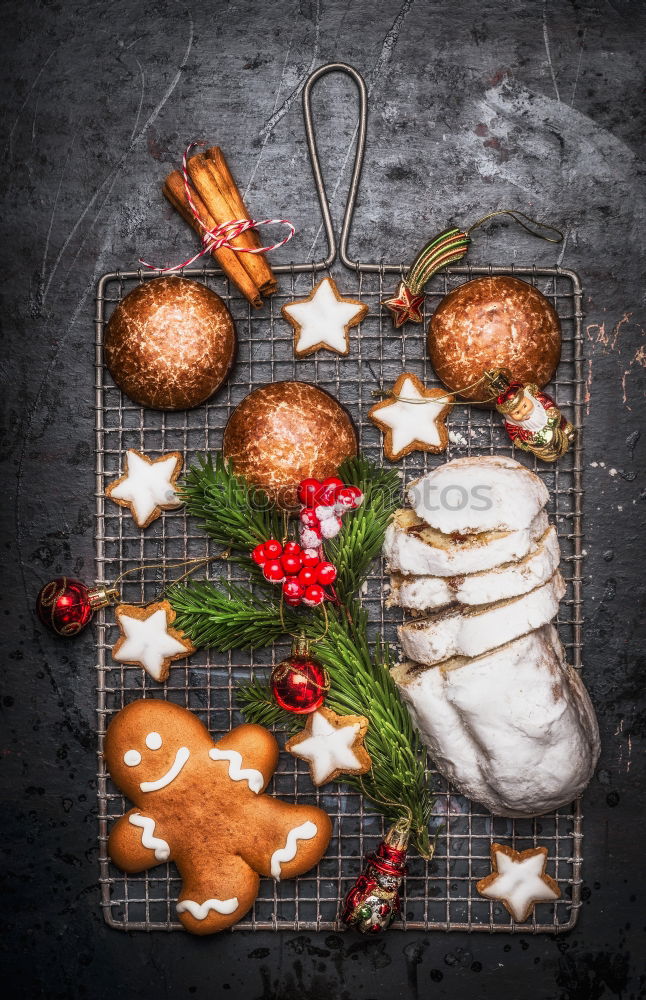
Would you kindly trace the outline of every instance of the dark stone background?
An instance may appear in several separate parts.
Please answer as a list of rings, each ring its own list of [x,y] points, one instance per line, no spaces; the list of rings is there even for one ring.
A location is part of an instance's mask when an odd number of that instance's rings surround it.
[[[5,874],[2,939],[7,995],[33,997],[233,996],[242,998],[433,997],[590,1000],[644,996],[644,766],[643,545],[645,435],[640,436],[646,353],[641,309],[644,213],[640,136],[645,6],[638,0],[519,2],[391,0],[281,0],[271,4],[202,0],[16,0],[3,4],[2,155],[4,199],[2,256],[4,529],[2,705]],[[512,205],[557,222],[568,234],[559,251],[504,225],[479,235],[471,261],[559,263],[580,271],[585,284],[587,405],[585,446],[586,582],[585,677],[598,711],[604,744],[599,769],[585,797],[585,900],[577,928],[564,938],[391,932],[382,940],[363,940],[351,934],[237,934],[202,940],[179,934],[122,934],[103,926],[97,888],[93,648],[91,633],[69,644],[50,637],[34,624],[33,600],[41,584],[61,570],[93,576],[93,291],[98,275],[147,256],[178,259],[192,243],[183,225],[160,200],[159,182],[190,138],[204,136],[223,144],[257,211],[291,218],[300,230],[292,250],[298,259],[321,251],[319,217],[304,143],[299,94],[310,70],[334,58],[348,61],[363,73],[370,87],[369,145],[353,242],[365,259],[408,258],[424,236],[452,220],[467,223],[492,208]],[[355,108],[351,82],[329,77],[316,91],[321,151],[337,217],[345,200]]]

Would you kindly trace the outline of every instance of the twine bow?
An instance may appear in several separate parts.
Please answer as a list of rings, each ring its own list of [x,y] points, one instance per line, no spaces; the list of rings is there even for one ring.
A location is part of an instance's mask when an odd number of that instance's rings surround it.
[[[244,219],[232,220],[209,229],[200,216],[192,196],[187,167],[188,156],[193,147],[206,145],[203,141],[193,141],[186,147],[182,160],[182,172],[187,200],[195,219],[203,231],[201,237],[202,249],[190,258],[179,264],[161,267],[147,262],[140,257],[139,263],[150,269],[166,273],[180,270],[191,265],[203,256],[221,248],[226,248],[238,253],[249,253],[254,254],[270,252],[286,244],[295,234],[295,227],[286,219],[272,219],[256,220]],[[284,239],[271,245],[254,248],[235,246],[233,241],[247,230],[273,224],[286,226],[291,230]]]

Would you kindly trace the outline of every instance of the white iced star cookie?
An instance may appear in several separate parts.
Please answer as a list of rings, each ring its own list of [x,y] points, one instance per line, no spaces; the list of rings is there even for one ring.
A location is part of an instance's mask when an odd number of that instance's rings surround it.
[[[105,491],[107,496],[119,505],[129,508],[138,527],[144,529],[165,510],[179,507],[182,503],[175,490],[175,484],[183,465],[182,455],[178,452],[167,453],[154,460],[134,449],[129,449],[126,454],[126,471],[122,476],[108,485]]]
[[[171,661],[188,656],[196,649],[181,631],[171,627],[176,615],[174,610],[168,601],[164,600],[142,607],[127,605],[118,605],[115,611],[116,620],[121,634],[112,651],[112,658],[120,663],[139,664],[155,681],[163,682],[168,678]]]
[[[415,451],[440,453],[446,450],[448,443],[448,433],[445,421],[455,397],[438,388],[426,389],[418,377],[409,373],[404,373],[397,380],[388,397],[375,405],[369,410],[368,417],[384,434],[384,452],[389,461],[397,461]]]
[[[546,874],[547,848],[539,847],[519,852],[505,845],[491,843],[491,855],[492,873],[476,883],[476,888],[479,893],[487,898],[501,901],[516,922],[524,922],[530,917],[536,903],[560,899],[561,893],[556,881]]]
[[[304,357],[321,349],[326,349],[342,355],[349,354],[349,329],[360,323],[368,311],[368,306],[358,300],[341,296],[333,279],[326,277],[316,286],[308,297],[285,304],[281,310],[283,317],[294,327],[294,352],[297,357]]]
[[[370,770],[372,762],[369,754],[363,745],[363,741],[368,728],[368,721],[365,717],[356,715],[338,715],[328,708],[321,708],[310,715],[304,729],[287,741],[286,748],[292,755],[308,761],[312,782],[318,786],[322,785],[342,774],[362,774]]]

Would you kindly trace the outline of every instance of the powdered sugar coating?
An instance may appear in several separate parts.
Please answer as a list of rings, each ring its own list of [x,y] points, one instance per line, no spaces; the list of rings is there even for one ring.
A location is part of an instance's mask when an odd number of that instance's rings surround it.
[[[407,492],[409,502],[419,517],[432,527],[446,534],[494,531],[515,531],[527,528],[548,501],[548,492],[542,480],[533,472],[514,460],[503,456],[469,456],[445,463],[409,485]]]
[[[576,671],[564,662],[564,652],[554,628],[548,625],[475,659],[459,660],[425,670],[410,663],[397,666],[391,672],[439,771],[462,793],[501,816],[530,816],[545,813],[572,801],[582,792],[591,778],[599,753],[598,727],[590,699]]]
[[[549,526],[547,516],[542,510],[527,528],[512,532],[491,532],[458,537],[443,534],[426,527],[412,510],[401,509],[395,512],[393,520],[386,530],[383,551],[391,572],[449,577],[483,571],[524,557]]]
[[[556,529],[551,525],[545,534],[523,559],[476,573],[444,577],[424,575],[396,575],[391,578],[391,595],[387,604],[400,606],[412,612],[430,611],[454,602],[471,605],[491,603],[527,593],[546,582],[553,574],[559,565],[560,551]]]
[[[505,601],[474,607],[458,605],[425,619],[410,621],[397,629],[404,654],[415,662],[432,665],[454,656],[476,656],[525,634],[550,622],[557,614],[560,600],[565,592],[565,583],[558,572],[548,582],[525,595]]]

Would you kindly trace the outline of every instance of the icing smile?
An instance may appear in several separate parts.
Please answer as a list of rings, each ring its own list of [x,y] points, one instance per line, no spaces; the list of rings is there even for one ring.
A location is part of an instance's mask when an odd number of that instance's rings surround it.
[[[187,747],[180,747],[177,752],[173,763],[169,770],[160,778],[154,781],[145,781],[140,783],[140,788],[142,792],[152,792],[163,788],[172,782],[180,772],[189,758],[190,752]]]

